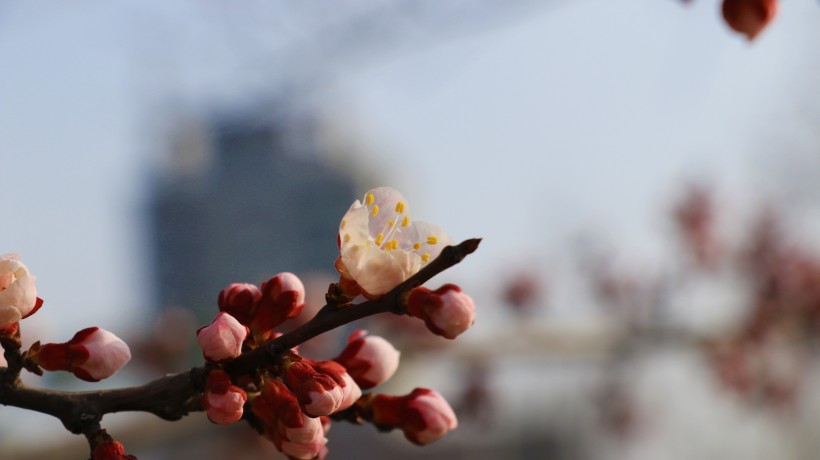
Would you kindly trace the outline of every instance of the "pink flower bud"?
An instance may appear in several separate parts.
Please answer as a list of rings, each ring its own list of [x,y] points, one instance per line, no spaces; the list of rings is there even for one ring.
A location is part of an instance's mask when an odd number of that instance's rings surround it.
[[[216,369],[210,372],[206,381],[205,390],[202,397],[201,402],[206,414],[210,421],[216,424],[231,424],[241,419],[243,415],[243,409],[244,405],[247,400],[247,395],[242,389],[232,384],[229,375],[222,370]]]
[[[283,374],[284,381],[296,396],[305,414],[312,417],[318,417],[331,414],[349,407],[361,396],[361,390],[342,366],[336,362],[330,361],[315,362],[302,357],[300,360],[290,363]]]
[[[112,440],[101,443],[95,448],[92,454],[92,460],[137,460],[137,457],[131,455],[127,455],[123,445],[119,442],[116,441]]]
[[[778,8],[778,4],[777,0],[724,0],[722,7],[722,14],[728,25],[734,30],[745,35],[749,41],[753,40],[774,18],[777,13]]]
[[[91,327],[80,331],[68,342],[56,344],[50,343],[42,345],[38,342],[33,345],[27,353],[27,358],[31,358],[44,369],[51,371],[63,370],[71,372],[77,377],[83,380],[95,382],[106,378],[112,375],[129,361],[131,357],[130,350],[126,343],[112,333],[97,327]]]
[[[397,428],[402,429],[406,438],[415,444],[424,445],[435,441],[457,427],[457,419],[452,409],[445,399],[436,391],[428,389],[416,388],[408,395],[399,397],[380,394],[374,396],[370,399],[369,404],[372,415],[372,422],[380,427]]]
[[[228,313],[222,312],[216,316],[211,325],[200,328],[197,332],[197,336],[198,342],[203,351],[203,355],[208,361],[217,362],[225,361],[236,358],[241,354],[243,341],[248,337],[249,329],[241,324]]]
[[[249,324],[250,318],[255,305],[260,299],[262,295],[258,287],[252,284],[244,283],[233,283],[220,292],[218,298],[218,305],[220,310],[229,314],[243,324]]]
[[[8,255],[0,255],[0,328],[5,328],[36,312],[42,304],[41,300],[37,298],[35,283],[36,277],[31,275],[25,265],[17,259],[16,255],[6,254]]]
[[[387,340],[378,336],[368,336],[366,330],[359,330],[350,335],[347,346],[334,361],[342,364],[353,379],[361,389],[368,389],[376,386],[386,381],[394,374],[398,367],[400,354]]]
[[[447,284],[434,291],[421,287],[415,288],[410,292],[407,305],[408,313],[412,316],[422,319],[430,330],[435,334],[440,335],[449,339],[454,339],[475,323],[475,306],[473,300],[457,286],[453,284]]]
[[[298,316],[305,306],[305,292],[303,284],[295,274],[286,272],[278,274],[262,284],[262,294],[250,323],[251,329],[258,341],[267,340],[274,329],[286,320]]]
[[[295,396],[281,381],[274,379],[267,379],[260,395],[253,400],[251,404],[253,412],[264,424],[266,436],[273,441],[277,448],[291,458],[306,459],[321,458],[327,441],[324,437],[323,422],[318,418],[306,417],[302,412]]]

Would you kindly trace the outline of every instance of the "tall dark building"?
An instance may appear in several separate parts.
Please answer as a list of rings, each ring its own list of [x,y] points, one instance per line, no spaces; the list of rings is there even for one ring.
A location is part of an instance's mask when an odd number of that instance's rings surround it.
[[[210,320],[214,313],[218,292],[229,283],[242,281],[258,283],[281,271],[300,273],[323,271],[330,273],[337,254],[336,238],[339,220],[355,197],[353,178],[321,161],[327,157],[315,141],[317,131],[311,120],[289,117],[266,119],[241,117],[230,119],[221,118],[184,133],[176,147],[174,165],[158,181],[152,201],[152,221],[157,301],[161,308],[181,306],[193,309],[203,321]]]

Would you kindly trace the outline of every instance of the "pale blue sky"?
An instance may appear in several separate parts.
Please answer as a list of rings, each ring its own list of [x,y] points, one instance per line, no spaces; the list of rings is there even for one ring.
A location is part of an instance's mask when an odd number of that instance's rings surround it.
[[[283,2],[249,2],[241,12],[217,2],[152,2],[60,4],[55,2],[9,2],[0,9],[0,160],[6,192],[0,237],[0,252],[19,252],[39,279],[38,286],[47,303],[41,315],[54,326],[52,340],[66,339],[78,329],[93,324],[121,332],[147,311],[145,237],[141,221],[150,170],[162,164],[165,136],[177,118],[204,107],[235,106],[257,97],[275,94],[295,71],[317,79],[306,103],[370,150],[359,159],[407,195],[419,218],[443,225],[456,239],[485,236],[481,254],[457,272],[481,283],[506,263],[555,255],[577,231],[595,227],[630,247],[651,252],[661,245],[655,234],[664,223],[663,209],[685,179],[703,174],[737,195],[760,188],[762,158],[775,158],[789,128],[820,103],[810,83],[819,63],[805,58],[815,54],[820,11],[815,0],[793,0],[783,4],[781,17],[751,46],[724,26],[715,1],[699,0],[686,7],[675,1],[638,0],[630,2],[588,0],[525,8],[480,30],[466,28],[461,33],[417,33],[373,53],[334,54],[317,63],[310,58],[322,55],[321,46],[309,56],[285,51],[293,43],[313,43],[299,17],[320,17],[332,24],[330,8],[284,13]]]

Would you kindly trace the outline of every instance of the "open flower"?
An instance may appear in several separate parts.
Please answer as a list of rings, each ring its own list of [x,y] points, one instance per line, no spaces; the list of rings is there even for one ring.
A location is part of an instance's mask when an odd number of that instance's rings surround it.
[[[25,265],[17,259],[15,254],[0,255],[0,328],[7,327],[34,313],[41,303],[37,297],[35,282],[36,277],[31,275]]]
[[[371,298],[379,297],[417,272],[425,264],[436,257],[444,247],[452,243],[450,237],[439,227],[422,222],[411,221],[409,209],[405,199],[398,191],[388,187],[379,187],[366,192],[363,203],[356,199],[340,222],[339,233],[340,256],[336,266],[344,281],[352,281],[356,283],[364,295]]]

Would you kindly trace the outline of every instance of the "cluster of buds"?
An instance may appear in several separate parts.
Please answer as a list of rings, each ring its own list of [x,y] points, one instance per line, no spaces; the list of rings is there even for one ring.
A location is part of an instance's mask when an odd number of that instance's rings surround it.
[[[260,329],[259,316],[263,316],[267,325],[277,326],[295,311],[301,311],[304,306],[302,284],[292,273],[281,273],[265,283],[261,290],[250,284],[231,284],[219,294],[220,312],[211,324],[196,332],[205,357],[215,367],[209,371],[201,404],[212,423],[231,424],[245,417],[246,406],[250,405],[252,415],[248,415],[260,430],[281,451],[293,459],[310,459],[325,456],[327,440],[324,435],[330,424],[330,417],[352,408],[359,401],[366,401],[355,410],[375,414],[370,420],[381,428],[401,428],[413,442],[424,444],[434,440],[456,426],[452,410],[440,395],[430,390],[417,391],[404,399],[382,395],[368,395],[362,398],[362,389],[370,389],[388,380],[398,368],[400,352],[384,338],[359,330],[350,335],[347,345],[334,360],[316,361],[300,355],[294,350],[285,353],[277,364],[253,375],[234,379],[219,367],[279,336],[278,331]],[[450,295],[443,292],[436,294],[427,293],[432,298],[411,302],[416,309],[415,315],[433,321],[437,313],[436,303],[441,295]],[[396,423],[390,407],[398,407],[396,401],[405,401],[404,414],[424,413],[423,421],[416,415],[406,420],[416,420],[411,427]],[[459,324],[459,330],[466,329],[465,324]],[[446,421],[434,423],[436,417]]]
[[[325,435],[333,418],[370,421],[380,429],[401,429],[413,443],[426,444],[439,438],[457,426],[455,414],[442,396],[432,390],[418,389],[406,396],[361,393],[387,381],[398,369],[400,353],[386,339],[358,330],[350,335],[346,346],[335,359],[321,361],[302,356],[294,349],[281,354],[274,363],[255,370],[238,372],[232,366],[232,361],[282,336],[276,329],[288,319],[295,318],[305,307],[304,285],[293,273],[280,273],[261,285],[238,283],[227,286],[218,296],[219,313],[211,324],[196,332],[205,358],[210,364],[201,404],[212,423],[227,424],[246,419],[287,456],[294,459],[323,458],[327,452]],[[371,300],[378,299],[432,261],[451,240],[440,228],[410,220],[405,199],[394,189],[378,188],[367,193],[363,202],[356,201],[341,221],[339,237],[340,256],[335,264],[342,277],[333,291],[343,300],[328,308],[353,308],[350,302],[360,294]],[[464,332],[475,322],[474,302],[456,286],[449,284],[434,291],[419,286],[401,299],[403,309],[409,315],[420,319],[436,334],[452,339]]]

